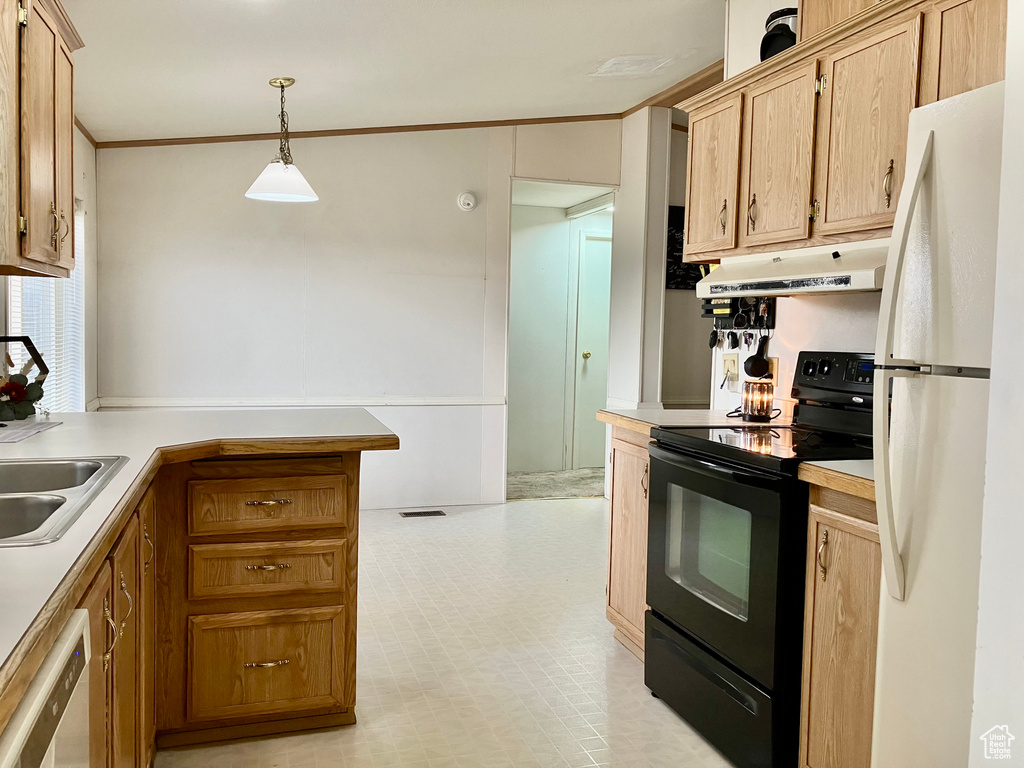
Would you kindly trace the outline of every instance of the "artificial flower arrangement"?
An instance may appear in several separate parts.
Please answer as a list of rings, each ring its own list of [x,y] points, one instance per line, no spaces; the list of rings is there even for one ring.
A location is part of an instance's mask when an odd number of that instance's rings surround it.
[[[35,403],[42,399],[44,393],[42,386],[47,374],[41,370],[35,380],[29,381],[28,376],[37,365],[34,359],[27,360],[16,373],[12,373],[14,365],[9,353],[5,351],[3,362],[3,371],[0,377],[0,421],[23,420],[36,413]]]

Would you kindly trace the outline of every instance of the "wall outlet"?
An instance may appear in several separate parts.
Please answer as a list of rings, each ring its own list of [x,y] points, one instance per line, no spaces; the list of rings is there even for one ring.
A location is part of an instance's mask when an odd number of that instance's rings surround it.
[[[771,376],[773,384],[777,388],[779,384],[778,371],[779,358],[775,357],[768,357],[769,368],[769,372]]]
[[[739,353],[730,353],[722,355],[722,377],[731,382],[739,380]]]

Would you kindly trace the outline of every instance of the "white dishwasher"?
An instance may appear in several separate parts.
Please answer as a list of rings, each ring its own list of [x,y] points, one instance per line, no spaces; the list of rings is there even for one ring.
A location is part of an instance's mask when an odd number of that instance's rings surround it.
[[[87,610],[75,610],[44,662],[0,738],[0,768],[88,768],[90,751],[88,662],[90,657],[89,615]]]

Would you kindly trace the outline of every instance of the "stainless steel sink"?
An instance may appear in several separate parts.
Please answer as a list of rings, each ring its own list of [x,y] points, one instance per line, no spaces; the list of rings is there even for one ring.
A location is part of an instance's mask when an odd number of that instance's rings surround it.
[[[103,466],[99,460],[82,459],[74,460],[33,461],[0,463],[0,493],[8,494],[21,493],[35,493],[82,486]]]
[[[91,501],[128,459],[114,456],[71,459],[0,461],[0,547],[28,546],[48,543],[58,540],[78,518]]]

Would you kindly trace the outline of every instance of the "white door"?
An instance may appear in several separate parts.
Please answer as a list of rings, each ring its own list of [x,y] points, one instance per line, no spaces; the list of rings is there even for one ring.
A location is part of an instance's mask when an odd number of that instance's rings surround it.
[[[584,232],[581,236],[580,249],[575,356],[575,390],[573,416],[572,451],[574,469],[605,466],[605,425],[596,420],[597,411],[606,407],[607,397],[611,251],[611,238],[606,236],[589,235]]]

